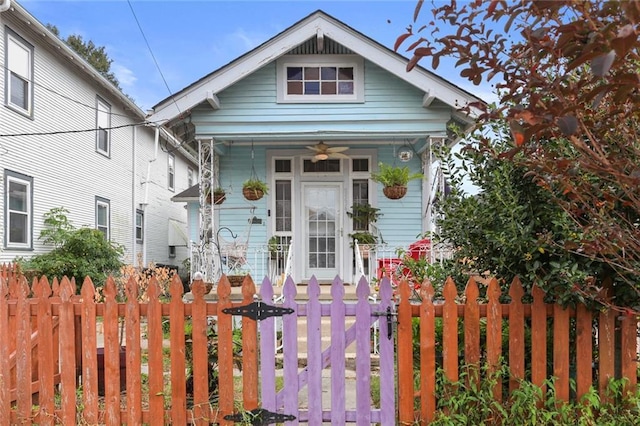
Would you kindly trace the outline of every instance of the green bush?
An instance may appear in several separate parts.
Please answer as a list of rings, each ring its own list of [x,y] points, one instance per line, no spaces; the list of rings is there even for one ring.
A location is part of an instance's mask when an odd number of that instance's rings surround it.
[[[78,292],[85,277],[90,277],[96,287],[102,286],[109,274],[116,274],[122,265],[121,257],[123,253],[122,247],[110,241],[106,240],[103,233],[96,229],[84,228],[75,229],[68,220],[66,216],[68,212],[65,208],[55,208],[46,213],[44,222],[46,227],[40,234],[40,238],[46,243],[54,246],[53,250],[47,253],[36,255],[29,259],[17,259],[20,266],[26,277],[31,280],[35,277],[45,276],[49,279],[66,277],[75,279]]]
[[[484,367],[480,372],[472,367],[466,366],[461,369],[460,380],[454,383],[446,380],[443,370],[438,370],[437,385],[438,404],[434,420],[430,425],[500,425],[507,424],[528,426],[547,425],[582,425],[586,426],[607,425],[615,426],[637,425],[640,405],[640,392],[625,393],[625,379],[611,380],[606,390],[606,398],[603,399],[593,387],[578,401],[563,402],[556,398],[553,380],[549,380],[545,383],[546,389],[545,393],[538,387],[528,381],[520,381],[519,388],[501,401],[496,400],[493,395],[493,387],[501,384],[504,377],[508,377],[508,369],[505,365],[497,373],[489,374]],[[470,377],[479,374],[483,378],[475,383]]]

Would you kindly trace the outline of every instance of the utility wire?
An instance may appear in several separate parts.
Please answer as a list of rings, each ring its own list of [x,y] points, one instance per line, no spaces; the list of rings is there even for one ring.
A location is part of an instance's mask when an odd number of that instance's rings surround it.
[[[81,133],[94,132],[98,130],[97,128],[93,128],[89,129],[69,130],[58,131],[44,132],[40,132],[5,134],[0,134],[0,138],[5,137],[11,137],[34,136],[44,136],[53,135],[68,134]],[[147,122],[141,122],[139,123],[135,123],[103,128],[102,129],[106,130],[110,130],[136,126],[145,125]]]
[[[163,74],[154,54],[139,21],[134,10],[130,0],[126,0],[129,6],[142,36],[150,53],[158,71],[173,102],[178,110],[179,113],[182,113],[177,103],[173,97],[173,94]]]

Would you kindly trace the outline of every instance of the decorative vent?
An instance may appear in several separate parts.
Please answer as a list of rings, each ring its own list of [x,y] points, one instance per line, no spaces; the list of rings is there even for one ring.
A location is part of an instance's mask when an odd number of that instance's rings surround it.
[[[324,48],[322,52],[318,52],[317,47],[317,37],[313,37],[302,44],[289,51],[288,54],[295,55],[323,54],[334,55],[352,55],[354,52],[325,36],[324,39]]]

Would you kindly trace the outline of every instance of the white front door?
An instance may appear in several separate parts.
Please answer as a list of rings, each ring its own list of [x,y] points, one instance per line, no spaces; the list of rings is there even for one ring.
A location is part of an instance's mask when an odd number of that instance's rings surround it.
[[[320,280],[333,280],[340,272],[339,268],[342,260],[340,254],[342,227],[342,210],[341,202],[342,184],[338,183],[303,183],[303,209],[302,213],[303,227],[305,277],[307,279],[313,276]]]

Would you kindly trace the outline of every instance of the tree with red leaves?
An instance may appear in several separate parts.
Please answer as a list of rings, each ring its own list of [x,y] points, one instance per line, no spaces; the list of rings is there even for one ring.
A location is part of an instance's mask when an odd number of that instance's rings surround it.
[[[397,40],[395,50],[409,44],[406,51],[413,55],[408,65],[408,72],[422,60],[431,59],[432,68],[438,68],[442,59],[454,59],[461,76],[475,84],[492,83],[500,100],[497,106],[474,104],[464,108],[480,110],[479,124],[506,123],[511,131],[512,147],[499,155],[522,166],[540,187],[546,189],[582,230],[580,241],[567,241],[562,248],[573,253],[606,263],[610,269],[610,277],[624,289],[615,305],[637,306],[640,295],[640,81],[640,66],[638,33],[640,29],[640,1],[568,0],[536,1],[477,0],[461,3],[452,0],[446,3],[434,2],[431,21],[415,30],[413,24]],[[579,288],[592,298],[598,298],[598,289],[586,285]],[[414,15],[414,25],[418,20],[424,3],[419,0]],[[491,141],[486,139],[480,143],[490,145]]]

